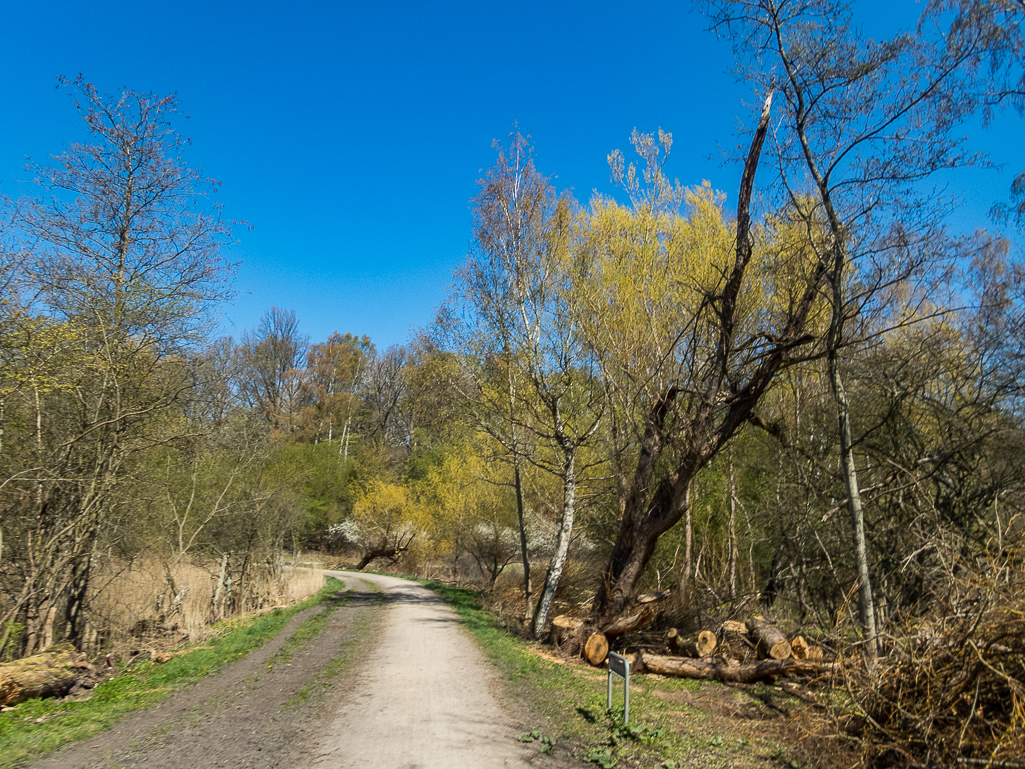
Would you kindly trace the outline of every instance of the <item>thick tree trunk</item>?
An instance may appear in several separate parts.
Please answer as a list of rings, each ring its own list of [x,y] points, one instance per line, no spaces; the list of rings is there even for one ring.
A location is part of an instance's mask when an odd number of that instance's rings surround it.
[[[753,409],[783,364],[787,349],[802,342],[804,326],[815,298],[822,270],[816,269],[806,290],[781,332],[781,343],[765,356],[742,388],[733,388],[728,404],[718,401],[729,376],[728,366],[733,347],[737,303],[753,250],[750,237],[750,206],[754,178],[770,119],[771,95],[766,99],[744,168],[738,199],[736,254],[734,265],[720,291],[710,298],[716,306],[721,325],[716,353],[716,371],[699,385],[706,397],[693,402],[688,417],[692,434],[683,449],[682,462],[652,491],[651,484],[663,447],[666,418],[682,389],[673,385],[651,407],[641,444],[636,470],[617,539],[592,606],[592,621],[599,625],[622,613],[632,600],[638,582],[660,536],[677,523],[688,511],[690,484],[695,476],[750,417]]]

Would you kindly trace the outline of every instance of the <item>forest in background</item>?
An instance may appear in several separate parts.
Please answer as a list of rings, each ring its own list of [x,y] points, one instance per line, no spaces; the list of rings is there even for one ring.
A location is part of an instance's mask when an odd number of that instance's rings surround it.
[[[576,642],[630,614],[640,594],[669,590],[676,618],[725,617],[754,609],[812,628],[870,659],[898,659],[909,638],[938,638],[967,659],[939,688],[954,693],[928,717],[913,711],[914,692],[867,686],[866,717],[893,740],[949,718],[971,725],[955,747],[924,747],[932,761],[1021,745],[1025,728],[1022,544],[1025,506],[1025,306],[1020,229],[1025,208],[1025,173],[995,211],[992,229],[959,236],[944,228],[949,206],[930,181],[935,173],[982,162],[961,137],[967,122],[1024,106],[1020,1],[929,3],[918,30],[882,42],[863,39],[840,3],[751,1],[705,4],[712,26],[734,43],[737,68],[763,106],[735,160],[745,168],[735,210],[709,184],[683,185],[666,174],[672,134],[633,133],[634,158],[614,151],[607,160],[622,195],[577,201],[534,166],[531,140],[517,133],[495,143],[496,160],[477,183],[469,253],[434,321],[404,346],[379,351],[370,339],[341,333],[312,343],[292,311],[275,307],[239,339],[210,336],[217,303],[230,296],[231,267],[218,254],[241,223],[226,219],[212,197],[216,184],[185,163],[174,98],[133,92],[109,95],[80,79],[65,82],[90,136],[33,170],[41,195],[4,201],[0,315],[0,659],[14,659],[66,639],[91,654],[287,601],[303,552],[480,586],[522,620],[523,633],[545,638],[553,614],[572,613],[585,620]],[[980,670],[997,668],[995,705],[979,708]]]

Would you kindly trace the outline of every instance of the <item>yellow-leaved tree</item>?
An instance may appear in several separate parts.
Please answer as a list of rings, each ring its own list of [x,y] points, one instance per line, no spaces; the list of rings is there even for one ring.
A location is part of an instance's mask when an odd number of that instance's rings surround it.
[[[357,493],[354,508],[353,526],[347,533],[348,539],[360,547],[363,554],[356,568],[360,571],[376,559],[387,558],[394,564],[402,554],[408,551],[413,539],[424,532],[424,521],[423,511],[411,489],[405,486],[374,479]]]

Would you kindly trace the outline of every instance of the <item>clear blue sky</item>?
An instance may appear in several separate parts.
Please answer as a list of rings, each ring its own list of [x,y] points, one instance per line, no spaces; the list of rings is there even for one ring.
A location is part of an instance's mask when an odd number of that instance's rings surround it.
[[[296,310],[303,331],[319,342],[335,331],[369,335],[380,349],[408,341],[411,328],[429,323],[466,252],[470,230],[469,202],[480,170],[493,162],[492,138],[507,136],[515,121],[536,140],[538,168],[585,202],[595,189],[611,193],[606,156],[615,147],[627,151],[631,129],[672,131],[675,142],[669,173],[689,185],[707,179],[733,199],[740,172],[721,163],[721,150],[735,145],[738,120],[751,120],[746,89],[732,82],[728,44],[714,38],[687,2],[649,0],[626,2],[293,2],[36,0],[7,3],[0,21],[0,190],[15,197],[23,187],[25,156],[40,162],[83,134],[79,118],[55,77],[82,74],[102,90],[177,91],[182,109],[192,117],[178,126],[193,142],[190,161],[224,184],[218,196],[227,216],[251,222],[227,257],[243,262],[235,281],[238,299],[223,308],[222,329],[237,336],[273,305]],[[981,137],[996,160],[1009,163],[1007,171],[957,176],[954,187],[967,197],[962,226],[987,226],[986,211],[1025,163],[1022,121],[1013,117]],[[921,6],[910,0],[864,3],[867,24],[915,21]]]

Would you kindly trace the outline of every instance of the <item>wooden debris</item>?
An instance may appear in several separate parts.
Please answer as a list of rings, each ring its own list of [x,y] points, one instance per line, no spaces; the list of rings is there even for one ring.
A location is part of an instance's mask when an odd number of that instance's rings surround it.
[[[663,675],[697,679],[712,679],[733,683],[771,682],[778,678],[793,675],[819,675],[831,671],[834,666],[793,659],[775,660],[767,660],[758,663],[732,666],[718,660],[711,661],[705,660],[669,657],[657,655],[643,654],[642,660],[645,671]]]
[[[635,602],[639,605],[642,605],[656,602],[660,602],[666,599],[671,595],[671,591],[666,590],[654,593],[643,594],[637,597]]]
[[[821,648],[810,645],[802,636],[797,636],[790,641],[793,657],[797,659],[803,659],[821,662],[824,656]]]
[[[600,633],[593,633],[588,639],[584,648],[584,655],[590,664],[596,666],[600,665],[606,659],[609,649],[608,641],[605,635]]]
[[[732,634],[747,635],[747,626],[743,622],[732,620],[727,620],[722,622],[720,628],[720,632],[724,634]]]
[[[792,649],[784,634],[770,622],[757,618],[749,618],[746,623],[747,630],[755,641],[758,654],[761,659],[784,660],[791,657]]]
[[[551,631],[551,637],[552,643],[556,646],[561,646],[573,636],[574,632],[580,628],[585,622],[582,618],[571,617],[566,615],[559,615],[552,620]]]
[[[755,645],[749,638],[746,625],[740,621],[727,620],[722,623],[716,633],[718,644],[716,655],[726,660],[735,660],[738,664],[756,659]]]
[[[712,654],[719,642],[713,632],[704,630],[684,636],[677,629],[671,628],[667,635],[667,643],[673,651],[684,656],[695,658],[706,657]]]
[[[644,672],[643,653],[639,651],[635,653],[624,655],[630,667],[631,674],[636,673]]]
[[[648,603],[642,608],[640,612],[624,618],[618,619],[602,630],[606,637],[614,637],[637,629],[646,624],[654,618],[657,609],[656,605],[652,603]]]
[[[85,660],[85,655],[77,652],[71,644],[65,643],[51,647],[42,653],[0,665],[0,708],[17,704],[31,698],[63,696],[83,680],[87,679],[91,682],[102,678],[102,674]]]

